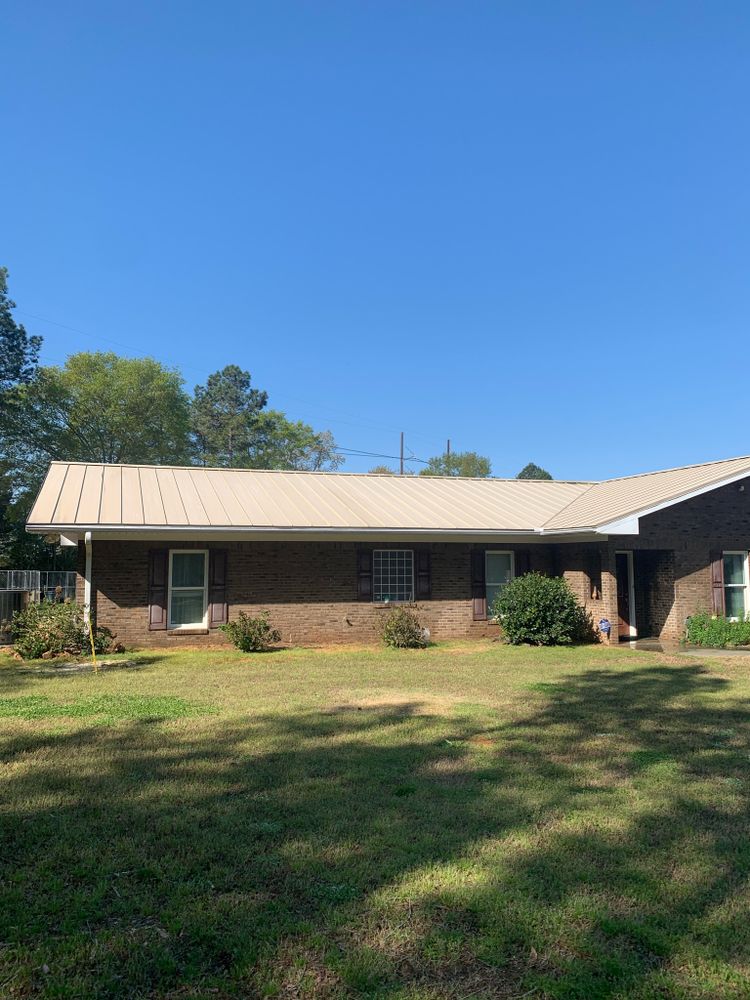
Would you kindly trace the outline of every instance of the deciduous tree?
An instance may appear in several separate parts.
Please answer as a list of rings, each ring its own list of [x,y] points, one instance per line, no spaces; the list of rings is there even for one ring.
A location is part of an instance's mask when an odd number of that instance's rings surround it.
[[[491,465],[489,459],[474,452],[453,452],[430,458],[427,466],[420,471],[420,475],[432,475],[462,477],[478,477],[483,478],[491,476]]]
[[[179,373],[150,358],[128,359],[109,353],[79,353],[70,356],[63,367],[40,367],[28,383],[17,385],[12,391],[12,405],[0,420],[5,459],[22,481],[30,475],[36,477],[51,460],[155,464],[188,462],[191,454],[189,431],[189,400],[182,387],[183,379]]]
[[[320,471],[332,471],[340,467],[345,458],[337,452],[335,441],[330,431],[317,432],[310,426],[301,421],[290,421],[279,411],[269,410],[259,414],[254,422],[252,443],[249,451],[248,462],[249,467],[257,468]]]

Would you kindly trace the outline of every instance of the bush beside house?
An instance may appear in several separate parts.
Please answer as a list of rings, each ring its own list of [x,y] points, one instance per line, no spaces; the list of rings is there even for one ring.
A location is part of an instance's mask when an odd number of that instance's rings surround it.
[[[382,623],[381,628],[381,636],[385,645],[394,648],[425,648],[429,643],[429,632],[422,624],[414,612],[404,607],[398,607],[389,613]]]
[[[13,615],[11,626],[15,650],[26,659],[40,658],[46,655],[53,656],[65,654],[77,656],[91,652],[91,638],[88,625],[84,622],[84,608],[75,602],[61,603],[44,601],[32,604]],[[105,653],[111,646],[112,633],[108,628],[97,627],[92,630],[95,653]]]
[[[492,611],[502,628],[504,635],[511,644],[529,644],[541,646],[566,645],[577,642],[591,641],[593,637],[593,628],[590,616],[580,604],[564,578],[550,577],[537,573],[528,573],[516,578],[502,588],[497,597]]]
[[[750,618],[738,620],[731,620],[723,616],[715,616],[708,613],[700,613],[690,617],[687,622],[686,629],[686,638],[689,643],[703,647],[724,648],[750,645]]]
[[[227,635],[236,648],[243,652],[262,652],[267,651],[274,645],[281,641],[281,633],[270,625],[268,612],[262,612],[256,617],[252,617],[241,611],[237,619],[220,626],[221,630]]]

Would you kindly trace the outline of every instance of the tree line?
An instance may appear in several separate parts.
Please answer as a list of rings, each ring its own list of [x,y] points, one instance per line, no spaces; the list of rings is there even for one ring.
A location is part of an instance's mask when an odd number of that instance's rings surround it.
[[[330,430],[320,431],[269,406],[269,394],[253,385],[250,373],[233,364],[211,374],[189,394],[181,373],[151,358],[125,358],[111,352],[80,352],[70,355],[62,366],[38,364],[43,338],[29,335],[13,314],[15,304],[8,295],[7,269],[0,268],[0,565],[45,569],[51,556],[50,547],[24,531],[24,525],[49,463],[54,460],[113,463],[206,465],[214,467],[333,471],[344,462]],[[471,451],[431,457],[421,475],[490,476],[490,460]],[[520,473],[518,478],[552,478],[532,464]],[[385,466],[371,471],[392,472]]]

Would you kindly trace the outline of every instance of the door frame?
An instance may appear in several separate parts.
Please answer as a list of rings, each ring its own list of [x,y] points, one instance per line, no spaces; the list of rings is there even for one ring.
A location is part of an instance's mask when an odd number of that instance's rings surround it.
[[[634,562],[634,555],[633,550],[617,550],[614,556],[623,555],[627,556],[628,578],[629,614],[629,638],[637,638],[636,608],[635,603]],[[619,618],[619,607],[618,609],[618,620]]]

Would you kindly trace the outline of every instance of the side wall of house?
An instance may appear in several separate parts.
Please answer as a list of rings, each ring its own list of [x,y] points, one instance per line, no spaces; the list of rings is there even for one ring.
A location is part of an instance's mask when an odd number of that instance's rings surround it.
[[[617,586],[615,568],[616,551],[634,551],[634,561],[636,625],[640,636],[659,636],[664,639],[677,640],[683,637],[685,621],[691,614],[712,609],[711,552],[732,550],[750,551],[750,482],[750,478],[675,505],[641,519],[639,535],[635,536],[614,536],[599,544],[561,545],[555,547],[557,574],[565,576],[575,593],[590,612],[595,624],[604,617],[615,627],[617,622]],[[599,567],[601,571],[601,586],[597,588]]]
[[[230,619],[242,610],[251,615],[268,609],[272,625],[280,630],[285,644],[368,642],[377,642],[377,626],[388,608],[358,599],[357,555],[359,550],[379,546],[342,542],[226,542],[213,546],[227,551],[227,595]],[[192,645],[227,642],[221,630],[211,630],[208,635],[177,635],[148,630],[148,551],[165,544],[142,541],[94,541],[92,558],[93,602],[98,623],[110,628],[126,646],[161,645]],[[473,619],[471,593],[471,544],[403,545],[388,543],[388,548],[428,548],[431,555],[431,598],[417,602],[418,615],[435,638],[497,635],[497,627],[486,621]],[[523,548],[529,555],[529,568],[545,572],[555,572],[551,546],[535,545]],[[179,547],[206,548],[204,544],[180,543]],[[79,572],[83,569],[83,552],[79,552]]]
[[[615,549],[633,549],[636,553],[636,567],[641,553],[656,553],[651,598],[652,627],[664,638],[678,639],[683,635],[686,618],[699,611],[710,611],[712,607],[710,554],[715,551],[750,550],[750,477],[665,509],[641,519],[639,535],[610,539],[609,545]]]

